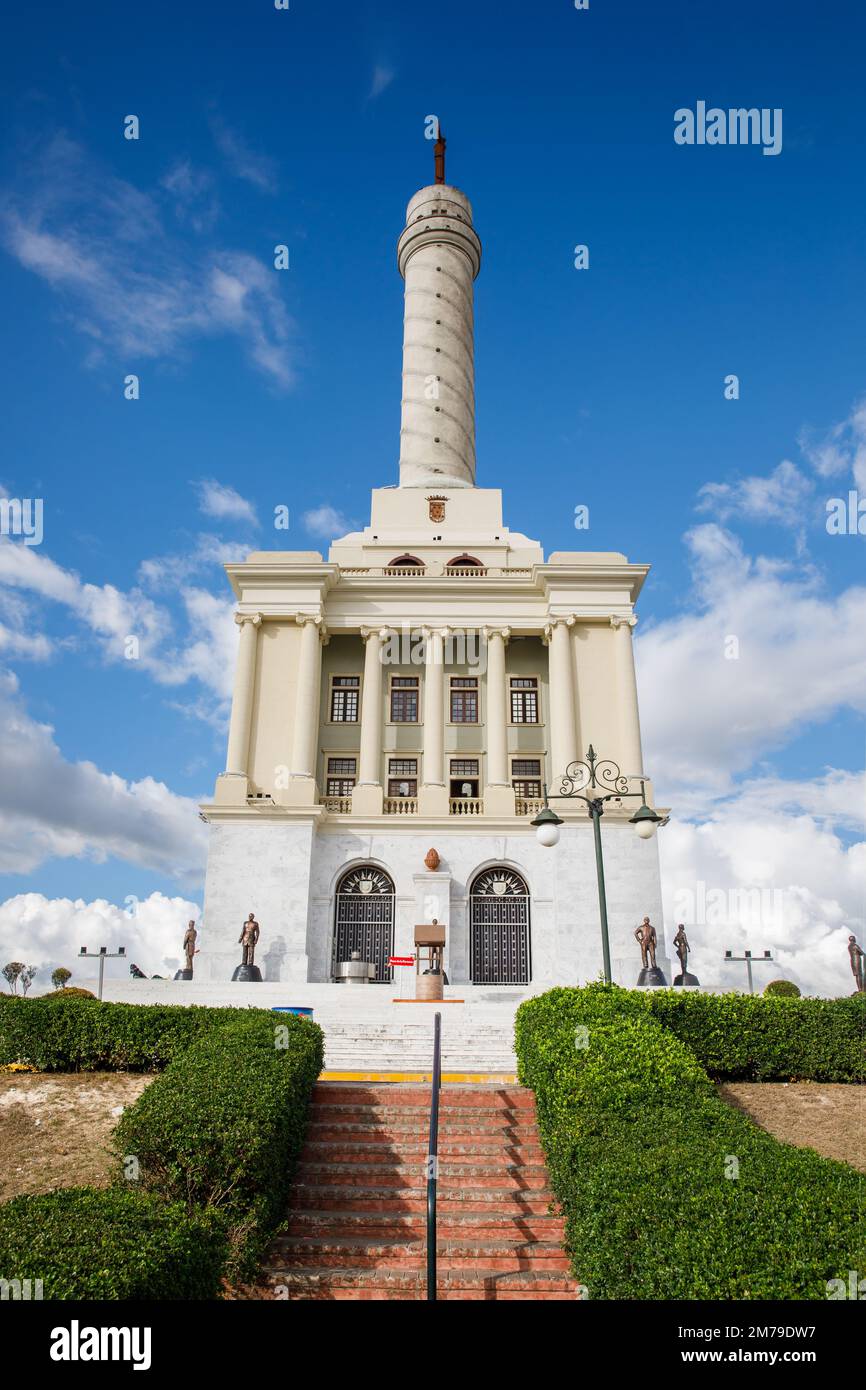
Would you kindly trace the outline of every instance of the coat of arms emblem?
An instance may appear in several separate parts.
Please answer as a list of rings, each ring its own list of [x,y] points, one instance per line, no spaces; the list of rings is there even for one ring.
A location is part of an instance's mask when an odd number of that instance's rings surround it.
[[[442,522],[445,518],[445,505],[448,498],[441,496],[432,496],[427,498],[429,509],[429,516],[431,521],[436,522]]]

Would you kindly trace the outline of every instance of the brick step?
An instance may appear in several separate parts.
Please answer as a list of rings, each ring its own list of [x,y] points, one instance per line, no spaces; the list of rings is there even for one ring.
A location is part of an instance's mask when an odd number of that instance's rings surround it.
[[[426,1184],[419,1182],[418,1186],[395,1188],[384,1185],[360,1187],[356,1184],[344,1186],[295,1182],[290,1198],[290,1208],[335,1210],[338,1206],[341,1211],[426,1212]],[[437,1187],[437,1214],[463,1210],[478,1211],[496,1209],[498,1215],[515,1216],[525,1213],[544,1215],[550,1211],[553,1195],[548,1189],[507,1189],[492,1187],[472,1186]]]
[[[299,1162],[294,1180],[300,1187],[311,1183],[317,1186],[329,1184],[340,1186],[352,1183],[357,1191],[363,1191],[368,1187],[385,1187],[399,1189],[411,1189],[426,1176],[424,1163],[402,1164],[390,1162],[372,1163],[359,1156],[357,1160],[346,1163]],[[544,1164],[502,1165],[482,1162],[446,1161],[440,1159],[438,1167],[438,1186],[440,1194],[455,1186],[463,1186],[466,1178],[471,1178],[472,1186],[509,1191],[546,1190],[548,1178]]]
[[[325,1267],[300,1271],[287,1270],[267,1275],[267,1283],[280,1285],[287,1290],[289,1299],[333,1298],[354,1298],[387,1299],[404,1296],[415,1299],[423,1298],[426,1290],[426,1274],[425,1270],[379,1269],[341,1271]],[[556,1294],[573,1299],[578,1297],[574,1281],[565,1273],[537,1271],[501,1272],[487,1268],[444,1270],[437,1279],[437,1297],[447,1297],[496,1299],[504,1295],[523,1299]]]
[[[310,1125],[321,1125],[322,1120],[368,1122],[372,1120],[412,1120],[417,1125],[430,1126],[430,1105],[364,1105],[362,1101],[360,1105],[314,1105],[310,1112]],[[461,1105],[439,1109],[439,1125],[447,1125],[458,1120],[475,1125],[490,1125],[511,1122],[520,1125],[535,1125],[535,1113],[523,1108],[510,1108],[506,1106]]]
[[[369,1084],[362,1082],[355,1083],[323,1082],[314,1087],[312,1095],[313,1108],[320,1105],[351,1105],[371,1106],[384,1105],[424,1107],[429,1113],[431,1098],[430,1088],[396,1083]],[[520,1108],[535,1112],[534,1094],[531,1090],[512,1087],[501,1087],[494,1084],[487,1087],[475,1086],[443,1086],[440,1097],[440,1111],[460,1106],[479,1107]]]
[[[334,1116],[318,1110],[307,1126],[307,1134],[317,1137],[325,1133],[345,1134],[354,1133],[381,1134],[427,1134],[430,1129],[430,1116],[411,1113],[404,1115],[397,1110],[384,1117],[365,1111],[346,1111]],[[538,1128],[531,1120],[513,1119],[505,1111],[498,1115],[494,1112],[483,1119],[475,1119],[471,1112],[457,1112],[439,1116],[439,1134],[476,1134],[480,1138],[486,1136],[494,1138],[500,1134],[538,1134]]]
[[[373,1162],[391,1158],[401,1163],[424,1160],[429,1152],[425,1136],[404,1137],[398,1140],[308,1140],[300,1156],[301,1163],[346,1163],[365,1158]],[[543,1164],[544,1160],[541,1148],[537,1141],[516,1144],[505,1138],[492,1140],[477,1136],[454,1140],[439,1135],[439,1160],[450,1159],[469,1163],[500,1162],[507,1165],[532,1164]]]
[[[314,1142],[326,1141],[361,1140],[372,1142],[426,1142],[429,1131],[429,1122],[381,1123],[372,1118],[360,1118],[334,1123],[327,1120],[311,1121],[307,1129],[308,1138]],[[440,1123],[440,1142],[472,1141],[496,1143],[500,1141],[512,1143],[537,1142],[537,1128],[533,1125],[520,1125],[507,1122],[488,1124],[470,1123],[457,1119],[452,1122]]]
[[[344,1270],[383,1268],[404,1270],[426,1268],[426,1240],[387,1239],[372,1241],[362,1238],[334,1237],[298,1238],[278,1237],[271,1246],[265,1266],[271,1274],[281,1269],[318,1268],[340,1268]],[[568,1272],[568,1258],[557,1242],[484,1240],[473,1244],[448,1238],[437,1241],[437,1270],[442,1271],[483,1268],[500,1272]]]
[[[369,1242],[399,1238],[407,1241],[426,1237],[426,1209],[414,1212],[392,1211],[292,1210],[283,1232],[286,1237],[308,1236],[312,1238],[329,1235],[335,1238],[358,1236]],[[494,1240],[561,1242],[564,1232],[564,1217],[554,1214],[505,1214],[493,1207],[489,1212],[458,1211],[444,1213],[437,1209],[437,1228],[439,1239],[451,1239],[465,1243]]]

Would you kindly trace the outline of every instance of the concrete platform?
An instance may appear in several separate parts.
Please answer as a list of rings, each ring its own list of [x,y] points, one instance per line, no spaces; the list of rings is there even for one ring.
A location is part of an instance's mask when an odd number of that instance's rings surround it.
[[[442,1017],[442,1063],[444,1072],[478,1075],[515,1074],[516,1060],[513,1048],[514,1014],[522,1001],[548,987],[469,987],[464,984],[447,988],[441,1005],[395,998],[392,986],[357,986],[309,983],[216,984],[178,981],[131,980],[105,982],[105,1000],[146,1005],[167,1004],[275,1009],[294,1006],[312,1008],[314,1021],[324,1028],[327,1072],[417,1073],[427,1075],[432,1064],[434,1016],[438,1010]]]

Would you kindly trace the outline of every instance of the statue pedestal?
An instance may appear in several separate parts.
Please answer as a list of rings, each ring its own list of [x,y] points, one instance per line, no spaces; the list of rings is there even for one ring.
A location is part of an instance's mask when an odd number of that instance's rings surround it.
[[[667,988],[667,983],[663,971],[657,966],[642,969],[637,980],[637,988],[644,987]]]
[[[176,972],[174,976],[174,980],[187,981],[192,981],[193,977],[193,971],[190,969],[181,969]]]
[[[676,975],[673,981],[674,987],[697,987],[700,983],[698,978],[694,975],[687,971]]]
[[[443,985],[444,981],[442,973],[425,973],[416,976],[416,999],[420,1001],[438,1001],[444,998]]]
[[[255,965],[248,965],[240,964],[234,971],[231,978],[233,982],[242,982],[246,983],[255,982],[262,982],[262,976],[259,967]]]

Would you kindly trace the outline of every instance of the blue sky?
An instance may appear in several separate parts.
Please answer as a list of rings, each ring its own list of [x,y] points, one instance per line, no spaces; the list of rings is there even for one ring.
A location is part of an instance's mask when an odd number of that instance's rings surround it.
[[[435,112],[448,138],[448,177],[471,197],[485,256],[475,296],[479,484],[504,488],[507,520],[551,549],[617,549],[654,566],[640,605],[639,658],[646,750],[660,795],[680,811],[663,860],[670,893],[692,881],[779,886],[798,906],[761,927],[806,982],[803,949],[827,962],[812,982],[843,989],[833,963],[846,927],[862,932],[863,537],[826,534],[826,499],[866,487],[866,366],[863,347],[866,108],[861,85],[865,14],[858,4],[732,3],[711,11],[690,3],[541,3],[337,4],[194,3],[185,5],[43,4],[4,20],[0,232],[4,349],[2,487],[9,496],[44,498],[43,544],[0,543],[0,656],[4,709],[0,941],[13,943],[24,914],[46,958],[56,958],[67,898],[122,904],[129,895],[200,902],[201,837],[194,810],[222,765],[233,634],[222,561],[255,548],[317,548],[367,515],[370,487],[397,480],[402,294],[394,253],[407,199],[433,172],[423,118]],[[674,110],[696,104],[783,109],[783,152],[674,144]],[[126,632],[141,633],[141,660],[123,659]],[[273,532],[276,505],[291,509],[290,533]],[[291,269],[272,269],[274,244],[289,246]],[[719,655],[730,633],[742,643],[737,664]],[[590,269],[573,269],[575,244],[590,246]],[[123,399],[126,374],[140,376],[140,400]],[[573,530],[578,503],[590,506],[590,531]],[[740,376],[740,399],[724,400],[726,374]],[[140,117],[140,139],[122,138],[127,114]]]

